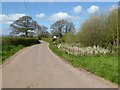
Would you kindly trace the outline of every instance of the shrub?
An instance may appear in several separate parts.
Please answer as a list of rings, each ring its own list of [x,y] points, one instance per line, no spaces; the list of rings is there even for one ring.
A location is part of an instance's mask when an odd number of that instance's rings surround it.
[[[67,34],[62,37],[62,40],[67,43],[75,43],[77,38],[72,32],[68,32]]]
[[[57,45],[61,43],[64,43],[65,42],[63,38],[59,38],[61,39],[57,39],[55,42],[56,46]]]
[[[91,46],[96,45],[97,47],[97,45],[104,48],[108,48],[113,50],[114,52],[118,51],[116,50],[120,44],[119,41],[120,43],[119,35],[120,37],[120,31],[118,29],[119,25],[118,24],[118,9],[116,9],[111,12],[107,14],[106,13],[95,15],[92,16],[85,21],[81,26],[80,30],[77,34],[78,40],[78,42],[84,45],[85,46]]]
[[[52,43],[53,38],[42,38],[42,40],[48,42],[48,43]]]

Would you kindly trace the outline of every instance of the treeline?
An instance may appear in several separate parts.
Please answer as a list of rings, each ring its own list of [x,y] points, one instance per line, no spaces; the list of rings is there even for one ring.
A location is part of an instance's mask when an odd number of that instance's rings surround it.
[[[38,37],[40,39],[43,37],[47,37],[45,38],[49,37],[49,32],[47,30],[48,28],[46,26],[40,25],[34,20],[33,21],[32,17],[28,16],[24,16],[20,18],[13,22],[10,26],[11,32],[10,31],[10,36],[14,36],[27,37],[25,38],[30,37]]]
[[[98,46],[96,45],[103,47],[116,50],[117,48],[120,44],[119,41],[120,43],[119,36],[120,38],[120,34],[118,22],[118,9],[116,9],[114,10],[108,14],[101,14],[92,16],[84,22],[81,26],[80,30],[77,34],[78,38],[78,42],[79,42],[85,46],[91,46],[95,45]]]
[[[63,43],[79,43],[84,46],[98,46],[112,50],[116,51],[120,44],[120,39],[119,41],[120,34],[118,22],[118,11],[120,8],[117,8],[112,11],[107,13],[103,13],[94,15],[89,18],[83,23],[82,24],[80,29],[79,32],[75,33],[76,31],[75,26],[71,21],[65,20],[59,20],[54,23],[50,26],[51,31],[49,32],[48,33],[48,29],[46,26],[40,25],[29,16],[24,16],[13,22],[10,26],[12,30],[12,31],[10,34],[13,36],[30,37],[36,37],[39,39],[43,39],[48,41],[53,42],[56,44]],[[51,40],[44,39],[47,38]]]
[[[69,32],[70,32],[74,33],[75,31],[75,25],[73,24],[74,23],[66,20],[59,20],[54,23],[50,26],[51,31],[49,33],[48,31],[48,27],[47,27],[43,25],[38,24],[35,20],[31,19],[33,18],[29,16],[24,16],[20,18],[13,22],[10,26],[11,32],[10,31],[10,36],[14,36],[29,37],[38,37],[38,39],[46,38],[56,36],[60,38]]]

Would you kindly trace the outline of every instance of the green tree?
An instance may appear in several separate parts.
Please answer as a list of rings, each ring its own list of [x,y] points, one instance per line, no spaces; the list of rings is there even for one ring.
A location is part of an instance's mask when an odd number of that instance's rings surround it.
[[[40,26],[40,30],[39,28],[37,34],[38,32],[38,38],[41,39],[44,37],[48,38],[50,36],[48,30],[47,32],[48,28],[45,26]]]
[[[65,34],[67,34],[69,32],[74,33],[75,31],[75,24],[74,26],[73,22],[66,22],[65,25]]]
[[[57,35],[61,37],[64,35],[62,34],[66,34],[68,32],[74,32],[75,28],[75,25],[73,23],[66,20],[60,20],[58,21],[57,21],[53,24],[52,24],[50,28],[52,29],[52,33],[53,35]]]
[[[102,47],[112,49],[110,50],[115,50],[119,47],[120,43],[119,45],[120,39],[119,41],[120,35],[120,34],[118,22],[119,18],[118,20],[118,13],[119,7],[118,9],[114,9],[114,10],[106,14],[106,13],[101,14],[92,16],[88,19],[82,24],[79,32],[77,33],[78,41],[79,42],[85,46],[91,46],[96,45],[96,46],[98,45]]]
[[[75,35],[71,32],[67,32],[67,34],[62,37],[62,40],[67,43],[76,43],[76,35]]]
[[[118,11],[120,8],[116,8],[118,9],[115,9],[110,13],[108,17],[108,21],[106,25],[106,32],[105,32],[108,38],[109,42],[113,47],[111,47],[115,49],[116,47],[117,49],[118,48],[120,40],[119,41],[120,31],[119,30],[120,26],[118,24]],[[115,47],[115,48],[114,48],[114,47]]]
[[[83,23],[80,29],[80,32],[78,34],[79,41],[86,46],[91,46],[95,45],[104,46],[105,43],[103,39],[104,37],[103,36],[105,28],[104,30],[106,22],[106,20],[108,18],[106,18],[101,15],[97,15],[96,17],[96,15],[91,17]]]
[[[10,25],[10,27],[12,30],[13,31],[9,34],[12,34],[15,35],[13,34],[17,35],[22,34],[26,36],[24,37],[28,37],[29,35],[29,33],[34,32],[34,31],[36,28],[37,22],[33,20],[30,16],[24,16],[15,21]]]
[[[64,26],[64,20],[61,20],[57,21],[53,24],[52,24],[50,28],[54,30],[56,30],[57,36],[58,34],[61,38],[62,36],[62,29]]]

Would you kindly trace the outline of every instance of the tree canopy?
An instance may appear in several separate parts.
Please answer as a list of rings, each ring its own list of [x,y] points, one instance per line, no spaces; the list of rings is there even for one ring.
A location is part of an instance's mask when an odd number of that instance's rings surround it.
[[[16,35],[21,34],[26,36],[24,37],[28,37],[33,31],[34,33],[35,28],[36,30],[36,25],[38,25],[36,21],[35,21],[29,16],[24,16],[15,21],[10,25],[10,27],[12,30],[11,34],[16,34],[14,35],[18,34]]]
[[[40,26],[40,28],[38,30],[37,35],[38,33],[38,38],[41,39],[44,37],[46,37],[46,38],[50,36],[48,35],[50,35],[48,31],[47,32],[48,28],[45,26]]]
[[[59,20],[57,21],[53,24],[52,24],[50,28],[52,29],[52,33],[53,35],[57,35],[61,37],[62,37],[62,35],[66,34],[68,32],[74,32],[75,28],[75,25],[71,22],[64,20]]]

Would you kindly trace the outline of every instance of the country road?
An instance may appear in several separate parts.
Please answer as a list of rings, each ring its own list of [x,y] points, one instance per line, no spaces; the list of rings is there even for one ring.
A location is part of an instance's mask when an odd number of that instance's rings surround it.
[[[51,51],[50,50],[48,44],[44,42],[43,42],[40,44],[25,48],[22,50],[21,50],[4,63],[2,67],[2,88],[114,88],[117,86],[107,81],[89,73],[85,71],[76,69],[67,63],[62,60]]]

